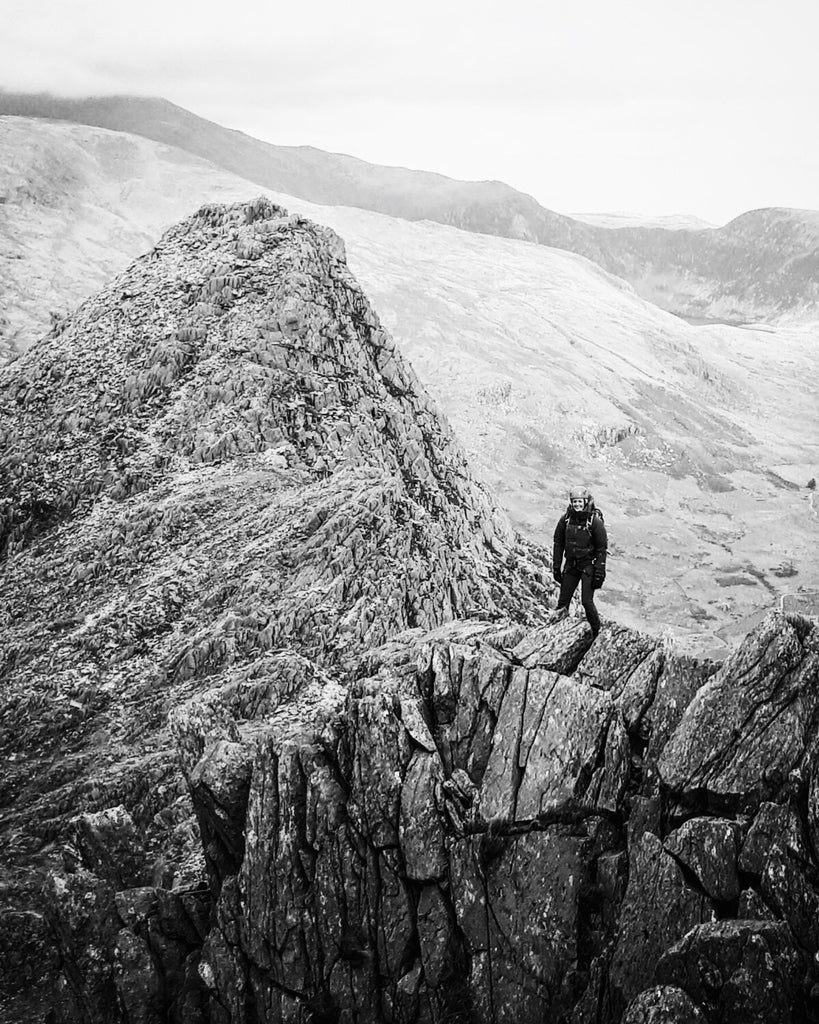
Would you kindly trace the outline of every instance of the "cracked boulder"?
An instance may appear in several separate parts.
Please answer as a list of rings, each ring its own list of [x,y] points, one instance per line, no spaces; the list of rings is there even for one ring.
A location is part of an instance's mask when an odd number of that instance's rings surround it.
[[[691,818],[664,840],[664,847],[683,867],[692,872],[705,893],[715,901],[722,902],[736,899],[740,891],[737,863],[741,834],[740,826],[736,822],[724,819]]]
[[[643,669],[634,674],[653,688],[653,695],[640,723],[640,730],[649,739],[645,754],[645,770],[642,790],[645,794],[655,793],[662,781],[662,760],[666,746],[678,728],[694,699],[713,674],[712,666],[676,652],[663,652],[660,666],[650,660]],[[627,685],[623,696],[637,696],[641,703],[643,698]],[[652,683],[650,682],[656,670],[658,674]]]
[[[758,876],[762,874],[768,857],[775,845],[784,845],[804,857],[806,853],[805,846],[802,836],[802,828],[797,811],[789,804],[779,804],[766,802],[761,804],[758,812],[748,831],[741,848],[738,864],[741,871]]]
[[[74,821],[76,852],[85,869],[108,881],[117,889],[144,884],[150,880],[150,869],[146,855],[144,838],[139,835],[130,814],[122,805],[99,812],[79,815]]]
[[[213,891],[217,895],[224,878],[237,872],[244,854],[244,830],[253,750],[240,743],[220,740],[206,748],[204,754],[191,773],[189,779],[190,792],[199,823],[202,842]]]
[[[538,668],[562,674],[567,674],[573,672],[591,645],[593,637],[585,620],[573,620],[567,617],[555,624],[549,624],[538,630],[531,631],[524,636],[513,650],[514,657],[526,668]]]
[[[722,920],[696,926],[661,958],[656,971],[658,981],[681,988],[706,1010],[707,1019],[715,1024],[735,1024],[740,1021],[750,1024],[795,1024],[805,1020],[804,961],[795,946],[787,926],[779,922]]]
[[[501,1022],[533,1021],[545,1018],[558,1010],[563,985],[577,958],[578,913],[579,893],[586,871],[583,839],[554,828],[517,837],[483,836],[457,842],[452,849],[452,893],[458,926],[464,935],[467,955],[471,964],[470,987],[474,1006],[484,1007],[490,1020]]]
[[[689,887],[676,860],[667,853],[660,839],[651,832],[643,832],[635,848],[630,849],[629,880],[620,915],[618,934],[610,969],[610,983],[625,1001],[630,1000],[644,988],[646,979],[652,976],[655,966],[666,951],[696,925],[714,918],[714,909],[710,900]]]
[[[780,841],[775,841],[766,858],[760,885],[761,892],[768,906],[772,908],[778,918],[786,921],[800,945],[814,955],[819,951],[819,892],[817,888],[817,872],[814,866]]]
[[[606,627],[605,643],[594,644],[585,655],[574,673],[574,677],[579,681],[606,691],[615,700],[621,699],[625,689],[635,674],[662,646],[656,639],[623,626],[612,624]]]
[[[528,821],[541,819],[562,807],[584,803],[615,810],[628,772],[627,742],[611,699],[600,690],[544,669],[515,669],[503,698],[479,797],[478,810],[484,820]]]
[[[753,807],[775,796],[805,753],[819,703],[819,638],[815,630],[803,638],[785,616],[771,612],[695,695],[662,753],[659,764],[662,781],[682,802],[694,802],[704,797],[714,808]]]
[[[109,953],[116,948],[117,937],[122,924],[115,907],[114,890],[111,883],[81,869],[66,877],[50,875],[47,885],[47,917],[54,936],[62,972],[55,988],[55,1013],[57,1021],[120,1021],[114,962]]]

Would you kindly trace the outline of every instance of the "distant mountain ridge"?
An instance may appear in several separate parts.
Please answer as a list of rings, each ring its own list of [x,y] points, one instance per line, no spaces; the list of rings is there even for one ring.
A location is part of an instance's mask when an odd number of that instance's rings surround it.
[[[716,224],[693,215],[680,214],[662,215],[653,215],[627,211],[612,211],[608,212],[573,212],[569,215],[576,220],[593,225],[610,228],[631,226],[658,227],[677,230],[682,229],[697,230],[717,228]]]
[[[134,133],[182,149],[263,186],[318,203],[356,206],[412,220],[427,219],[472,231],[531,241],[582,254],[632,284],[639,294],[665,309],[686,316],[742,321],[765,320],[783,316],[814,317],[819,309],[819,213],[774,208],[747,212],[721,228],[692,230],[655,227],[604,227],[582,222],[544,208],[532,197],[499,182],[461,182],[436,173],[375,165],[348,155],[328,153],[312,147],[286,147],[269,144],[210,122],[165,100],[124,96],[66,99],[51,96],[0,92],[0,114],[65,120]]]

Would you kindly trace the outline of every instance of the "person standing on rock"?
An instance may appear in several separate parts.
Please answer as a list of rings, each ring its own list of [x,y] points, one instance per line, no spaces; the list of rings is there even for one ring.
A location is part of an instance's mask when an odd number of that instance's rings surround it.
[[[592,496],[586,488],[573,488],[569,493],[570,503],[558,522],[554,534],[553,561],[553,576],[560,585],[560,591],[557,608],[560,619],[567,615],[571,600],[579,584],[581,584],[581,602],[594,637],[600,631],[600,619],[594,603],[594,590],[602,586],[606,575],[607,535],[602,514],[595,506]]]

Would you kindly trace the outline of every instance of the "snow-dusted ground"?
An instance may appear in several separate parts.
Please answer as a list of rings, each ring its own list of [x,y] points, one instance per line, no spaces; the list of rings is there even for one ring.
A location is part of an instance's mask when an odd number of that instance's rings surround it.
[[[600,599],[602,613],[658,633],[668,628],[695,649],[719,654],[784,594],[819,578],[819,521],[806,482],[819,474],[819,404],[816,400],[818,325],[737,327],[689,325],[638,297],[632,288],[581,257],[536,245],[464,232],[433,223],[403,221],[357,209],[324,207],[269,193],[286,207],[334,228],[345,240],[351,268],[389,328],[456,429],[478,474],[490,484],[521,530],[548,544],[570,484],[588,483],[605,512],[611,540],[609,577]],[[163,229],[205,202],[245,199],[265,191],[178,151],[137,138],[81,126],[0,118],[0,149],[8,159],[0,175],[0,308],[21,338],[43,328],[49,310],[71,306],[153,244]]]

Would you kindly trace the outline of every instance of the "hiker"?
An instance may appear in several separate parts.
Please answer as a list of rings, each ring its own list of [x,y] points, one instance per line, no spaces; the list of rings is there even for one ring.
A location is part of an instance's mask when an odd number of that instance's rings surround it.
[[[557,608],[561,618],[568,614],[569,604],[580,583],[582,605],[594,637],[600,632],[600,621],[593,597],[594,590],[602,586],[606,575],[607,536],[602,513],[596,509],[591,495],[586,488],[573,488],[569,493],[570,504],[558,522],[554,534],[553,563],[553,576],[560,585],[560,591]],[[565,565],[561,569],[565,552]]]

